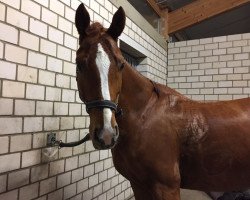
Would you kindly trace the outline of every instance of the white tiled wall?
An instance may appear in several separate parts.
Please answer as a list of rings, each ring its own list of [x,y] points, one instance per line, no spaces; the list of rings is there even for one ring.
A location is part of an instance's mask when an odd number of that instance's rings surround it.
[[[31,199],[48,200],[71,199],[121,200],[129,198],[132,194],[129,182],[117,173],[113,165],[110,151],[95,151],[91,142],[72,148],[63,148],[58,151],[51,151],[45,148],[46,134],[51,131],[55,132],[58,139],[69,142],[81,139],[88,131],[89,120],[84,106],[79,99],[75,79],[75,54],[78,43],[78,34],[74,25],[74,17],[76,8],[82,2],[87,6],[92,20],[97,20],[108,26],[116,9],[108,0],[0,0],[0,142],[0,200],[27,200]],[[166,79],[166,51],[159,45],[130,19],[127,17],[127,23],[123,37],[127,37],[141,50],[147,52],[147,60],[145,65],[138,68],[141,72],[158,82],[165,83]]]
[[[168,56],[168,69],[167,82],[168,86],[176,89],[180,92],[196,100],[227,100],[248,97],[250,96],[250,34],[248,33],[242,34],[225,36],[195,40],[172,43],[169,43]]]

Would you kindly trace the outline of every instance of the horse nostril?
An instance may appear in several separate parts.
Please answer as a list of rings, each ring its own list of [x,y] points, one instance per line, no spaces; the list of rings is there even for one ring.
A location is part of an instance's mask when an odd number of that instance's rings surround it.
[[[102,133],[101,129],[95,128],[94,133],[94,140],[99,142],[99,143],[103,145],[104,143],[104,141],[102,137]]]
[[[119,129],[117,125],[115,127],[115,136],[118,136],[119,134]]]
[[[95,128],[94,131],[94,138],[95,140],[99,140],[99,136],[100,132],[98,128]]]
[[[105,129],[101,129],[95,128],[93,134],[94,140],[99,146],[103,148],[107,148],[111,147],[115,144],[117,139],[119,135],[119,130],[118,126],[116,126],[114,127],[109,129],[103,128]]]

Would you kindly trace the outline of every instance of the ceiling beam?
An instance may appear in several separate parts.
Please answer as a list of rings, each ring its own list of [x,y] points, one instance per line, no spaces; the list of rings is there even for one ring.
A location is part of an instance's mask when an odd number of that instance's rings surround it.
[[[226,12],[237,7],[247,3],[250,3],[250,0],[197,0],[185,6],[173,11],[168,13],[168,32],[169,34],[174,33],[181,30],[193,25],[194,25],[219,14]]]
[[[163,13],[161,12],[163,12],[160,8],[155,1],[156,0],[147,0],[147,2],[149,5],[159,17],[162,17]]]
[[[148,5],[149,5],[158,16],[160,19],[161,26],[160,27],[160,33],[167,41],[168,37],[168,10],[167,8],[163,9],[160,8],[158,4],[157,4],[155,0],[147,0]]]
[[[164,12],[162,12],[161,21],[160,20],[161,24],[160,29],[160,33],[164,38],[164,39],[168,40],[169,37],[168,32],[168,8],[167,10],[166,8]]]

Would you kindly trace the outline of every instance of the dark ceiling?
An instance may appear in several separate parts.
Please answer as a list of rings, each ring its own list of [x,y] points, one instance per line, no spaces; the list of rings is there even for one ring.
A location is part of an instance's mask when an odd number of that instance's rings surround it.
[[[172,35],[173,40],[187,40],[204,38],[211,37],[227,35],[237,34],[250,32],[250,2],[240,7],[238,7],[230,11],[221,14],[211,18],[200,23],[187,28]],[[188,4],[193,2],[195,0],[155,0],[161,8],[167,8],[171,11],[178,9]],[[147,4],[146,0],[128,0],[146,19],[150,16],[155,15],[153,10]]]

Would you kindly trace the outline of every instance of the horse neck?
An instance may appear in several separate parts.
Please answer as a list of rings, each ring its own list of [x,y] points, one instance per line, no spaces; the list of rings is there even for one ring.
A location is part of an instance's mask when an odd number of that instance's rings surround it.
[[[129,110],[138,111],[145,107],[149,99],[152,94],[152,83],[146,78],[137,72],[133,67],[126,63],[122,73],[122,87],[119,100],[119,104],[121,108],[125,108]]]

